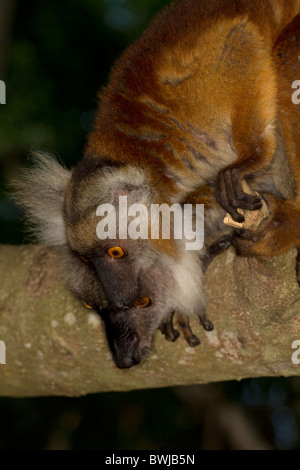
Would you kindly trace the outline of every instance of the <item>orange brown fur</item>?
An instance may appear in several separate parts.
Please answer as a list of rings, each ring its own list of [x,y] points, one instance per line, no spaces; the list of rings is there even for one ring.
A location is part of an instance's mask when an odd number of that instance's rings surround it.
[[[126,51],[116,64],[112,72],[109,84],[103,94],[94,129],[89,138],[85,154],[90,160],[103,158],[121,165],[128,164],[147,169],[158,202],[181,202],[207,184],[215,186],[218,174],[224,170],[238,169],[240,182],[243,177],[260,171],[271,162],[276,149],[278,124],[280,124],[293,175],[299,175],[299,139],[297,135],[298,109],[291,101],[291,82],[299,77],[299,67],[295,57],[295,48],[299,46],[292,43],[291,56],[294,66],[284,64],[277,56],[277,48],[284,47],[287,54],[292,38],[282,43],[282,37],[289,37],[289,31],[281,33],[300,11],[300,0],[237,0],[233,1],[217,0],[208,1],[178,0],[160,14],[139,40]],[[294,223],[295,229],[288,242],[281,231],[273,238],[274,227],[271,220],[268,227],[270,234],[262,233],[259,244],[241,242],[240,251],[246,254],[268,255],[283,251],[296,244],[299,222]],[[282,212],[283,225],[290,225],[297,215],[298,200],[283,204],[273,196],[268,200],[273,213]],[[298,34],[299,19],[292,23]],[[210,202],[202,197],[203,203]]]

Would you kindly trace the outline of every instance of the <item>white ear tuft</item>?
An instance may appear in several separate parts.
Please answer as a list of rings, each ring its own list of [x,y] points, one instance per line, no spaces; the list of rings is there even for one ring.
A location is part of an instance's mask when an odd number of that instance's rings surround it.
[[[12,196],[16,203],[23,208],[25,217],[29,230],[39,242],[50,245],[62,245],[66,243],[65,225],[63,217],[63,204],[66,188],[71,176],[71,172],[58,163],[54,157],[46,153],[37,151],[33,153],[32,158],[34,164],[33,168],[26,169],[17,181],[10,182],[13,190]]]

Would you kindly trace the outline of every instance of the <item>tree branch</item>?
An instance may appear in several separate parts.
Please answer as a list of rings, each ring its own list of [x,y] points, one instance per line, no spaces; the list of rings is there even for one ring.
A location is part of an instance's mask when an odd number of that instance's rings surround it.
[[[298,314],[300,310],[300,291],[295,276],[295,252],[265,260],[236,257],[231,249],[212,263],[207,272],[206,279],[209,298],[208,315],[215,325],[215,331],[208,333],[204,332],[196,320],[192,320],[192,327],[201,340],[201,345],[193,349],[180,337],[176,343],[168,343],[159,331],[155,339],[152,352],[142,364],[127,370],[120,370],[114,365],[107,344],[101,321],[97,315],[86,308],[69,293],[62,280],[59,265],[59,254],[53,249],[40,246],[1,246],[0,247],[0,339],[6,344],[6,364],[0,364],[0,396],[31,396],[54,395],[77,396],[93,392],[126,390],[200,383],[265,376],[283,376],[300,375],[300,367],[292,363],[292,342],[300,338]]]

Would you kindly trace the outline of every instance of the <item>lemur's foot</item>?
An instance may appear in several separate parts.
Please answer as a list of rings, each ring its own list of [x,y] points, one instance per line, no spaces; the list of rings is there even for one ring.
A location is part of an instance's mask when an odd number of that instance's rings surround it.
[[[213,323],[205,316],[204,317],[199,315],[199,319],[202,326],[203,326],[204,330],[208,332],[213,331],[214,327]]]
[[[258,196],[245,193],[242,187],[242,182],[240,169],[236,168],[227,168],[219,173],[217,185],[217,197],[218,201],[222,206],[230,215],[235,222],[243,223],[245,219],[244,216],[237,211],[238,207],[240,209],[253,211],[261,209],[262,205],[261,198]]]
[[[199,338],[194,334],[191,328],[189,318],[187,315],[181,314],[177,314],[177,323],[179,328],[190,347],[195,347],[201,343]],[[169,341],[175,342],[180,335],[179,331],[174,328],[173,324],[174,316],[175,312],[172,312],[161,324],[159,328],[162,333],[166,338]],[[205,331],[209,332],[213,330],[214,326],[212,322],[207,318],[205,312],[201,312],[198,316],[201,324]]]
[[[193,334],[192,329],[191,330],[189,319],[187,315],[178,314],[177,319],[178,325],[183,334],[183,335],[185,339],[188,343],[190,347],[194,347],[200,344],[200,340],[197,336]]]
[[[174,342],[179,338],[180,334],[178,330],[174,329],[173,322],[174,312],[173,312],[160,324],[159,328],[162,333],[168,341]]]

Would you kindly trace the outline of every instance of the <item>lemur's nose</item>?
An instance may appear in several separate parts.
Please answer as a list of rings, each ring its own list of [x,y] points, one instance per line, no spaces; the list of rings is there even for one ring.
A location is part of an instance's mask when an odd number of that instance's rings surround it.
[[[116,364],[118,368],[122,369],[125,368],[129,368],[140,363],[141,359],[141,355],[138,353],[134,353],[136,354],[128,354],[124,356],[120,357],[120,356],[115,357]]]
[[[128,309],[129,307],[123,300],[119,299],[115,301],[113,305],[114,308],[120,310]]]

